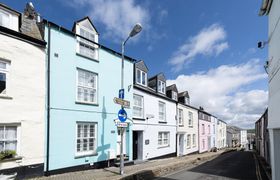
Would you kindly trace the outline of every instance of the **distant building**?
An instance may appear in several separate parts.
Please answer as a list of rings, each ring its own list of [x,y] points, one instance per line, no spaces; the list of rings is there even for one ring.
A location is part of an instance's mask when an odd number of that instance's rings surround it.
[[[279,109],[280,105],[280,70],[279,72],[280,64],[280,55],[279,51],[280,41],[280,25],[279,21],[280,15],[280,0],[263,0],[259,13],[259,15],[268,15],[268,37],[266,41],[259,43],[259,47],[263,48],[266,44],[268,48],[268,54],[267,61],[265,65],[266,70],[268,74],[269,89],[268,112],[268,125],[267,127],[269,132],[270,142],[270,148],[272,176],[272,180],[280,180],[280,155],[279,151],[280,147],[280,113]]]
[[[198,109],[190,105],[190,99],[189,95],[187,91],[183,92],[180,92],[178,96],[179,98],[177,106],[177,156],[179,156],[186,155],[191,153],[198,152],[199,137],[198,130]],[[168,87],[171,89],[169,90],[173,89],[174,85]]]
[[[241,129],[235,126],[233,126],[227,125],[227,134],[226,139],[227,137],[227,146],[229,147],[233,147],[240,146],[240,140],[241,136],[240,135],[240,131]]]
[[[23,14],[16,11],[0,3],[0,108],[0,152],[8,150],[15,152],[17,155],[0,160],[0,174],[4,174],[17,172],[17,179],[23,179],[38,175],[43,175],[44,162],[45,128],[45,107],[46,83],[45,79],[46,65],[46,57],[45,52],[46,42],[44,41],[40,30],[41,22],[37,21],[39,17],[31,4],[28,4]]]
[[[247,130],[240,130],[240,143],[241,147],[246,148],[247,148],[248,143],[247,136]]]

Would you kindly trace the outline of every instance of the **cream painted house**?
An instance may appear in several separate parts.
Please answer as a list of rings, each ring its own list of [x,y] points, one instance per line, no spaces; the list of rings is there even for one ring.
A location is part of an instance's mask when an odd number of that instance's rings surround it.
[[[227,128],[227,123],[219,119],[218,118],[217,125],[217,147],[218,149],[225,148],[226,146],[226,137],[227,131],[226,126]]]
[[[177,114],[177,156],[180,156],[198,152],[198,109],[190,105],[189,96],[187,91],[183,92],[178,94],[178,95]]]
[[[17,179],[23,179],[35,175],[42,175],[43,171],[44,153],[44,133],[45,87],[45,58],[45,47],[46,43],[42,40],[40,32],[36,22],[36,17],[32,17],[28,15],[17,12],[2,4],[0,4],[0,92],[0,105],[1,109],[0,118],[0,151],[11,150],[16,151],[16,156],[11,158],[0,160],[0,174],[17,173]],[[33,27],[28,29],[27,27]]]

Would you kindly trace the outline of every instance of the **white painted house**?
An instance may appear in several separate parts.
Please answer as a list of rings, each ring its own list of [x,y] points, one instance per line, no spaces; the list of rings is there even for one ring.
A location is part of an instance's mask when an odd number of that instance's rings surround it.
[[[133,91],[133,127],[132,125],[133,133],[133,160],[143,160],[161,157],[171,155],[175,155],[176,149],[176,101],[166,96],[166,82],[165,78],[163,74],[159,74],[149,79],[148,78],[148,69],[143,60],[135,63],[135,69]]]
[[[180,156],[198,152],[198,109],[190,105],[190,101],[189,96],[187,91],[178,94],[178,101],[179,101],[177,105],[177,136],[177,156]],[[173,91],[175,85],[171,85],[170,88]]]
[[[270,143],[270,153],[272,176],[272,180],[280,180],[280,155],[279,151],[280,147],[280,110],[279,112],[280,102],[280,52],[279,48],[280,42],[280,10],[279,12],[280,6],[280,0],[263,0],[259,15],[268,15],[268,36],[267,41],[263,42],[263,45],[267,45],[268,49],[268,55],[267,62],[265,66],[268,73],[269,79],[268,78],[269,86],[268,114],[268,125],[267,127],[269,131]]]
[[[240,130],[240,143],[242,147],[246,148],[248,143],[247,136],[247,130]]]
[[[217,147],[218,149],[225,148],[226,146],[226,142],[227,136],[226,138],[227,131],[226,126],[227,128],[227,123],[219,119],[217,121]]]
[[[0,160],[0,174],[4,174],[17,172],[17,178],[23,179],[29,175],[42,175],[43,171],[44,155],[44,133],[45,88],[45,47],[46,43],[42,40],[40,32],[36,23],[36,17],[32,17],[27,14],[22,14],[0,3],[0,93],[0,105],[1,109],[0,118],[0,152],[11,150],[17,152],[14,157],[7,158]]]

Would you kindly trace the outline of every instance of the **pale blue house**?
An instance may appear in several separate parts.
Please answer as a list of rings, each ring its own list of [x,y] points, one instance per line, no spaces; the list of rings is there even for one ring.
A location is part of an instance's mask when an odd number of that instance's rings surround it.
[[[45,29],[45,41],[48,43],[47,48],[47,60],[48,68],[47,75],[48,79],[47,83],[46,128],[46,150],[45,173],[56,173],[79,169],[102,167],[105,163],[107,167],[108,159],[115,159],[119,154],[119,144],[120,138],[118,134],[118,130],[113,121],[118,118],[117,113],[121,106],[113,102],[114,97],[118,97],[118,93],[121,86],[121,55],[113,50],[98,44],[98,33],[89,18],[87,17],[74,23],[72,31],[66,29],[46,20],[44,21]],[[125,99],[132,102],[133,94],[132,90],[133,80],[133,59],[125,56],[124,73],[124,77]],[[131,150],[132,138],[131,127],[126,129],[124,151],[125,155],[131,159],[132,155],[132,148]],[[132,117],[132,113],[131,109],[126,109],[128,117]]]

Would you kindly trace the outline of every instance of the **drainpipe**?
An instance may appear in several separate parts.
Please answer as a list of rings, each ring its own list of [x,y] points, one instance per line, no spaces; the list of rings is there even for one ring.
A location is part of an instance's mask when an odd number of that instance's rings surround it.
[[[49,176],[49,159],[50,139],[49,141],[50,137],[50,56],[51,38],[51,34],[50,30],[51,26],[47,21],[48,31],[48,44],[47,57],[48,55],[47,64],[47,141],[46,158],[46,176]]]

